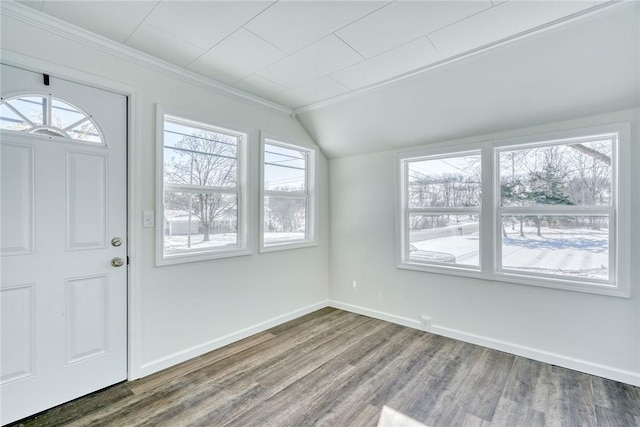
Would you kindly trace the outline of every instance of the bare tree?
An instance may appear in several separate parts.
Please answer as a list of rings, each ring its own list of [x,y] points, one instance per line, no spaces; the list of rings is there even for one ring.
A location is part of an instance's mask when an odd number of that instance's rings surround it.
[[[275,231],[290,232],[294,232],[305,226],[305,199],[275,197],[269,199],[268,207],[269,211],[268,217],[270,230]]]
[[[216,221],[237,209],[237,201],[235,195],[222,192],[220,190],[236,188],[237,174],[237,141],[234,137],[210,131],[198,130],[183,138],[173,146],[165,146],[165,152],[171,155],[165,157],[165,182],[185,187],[186,197],[179,198],[181,208],[197,217],[203,229],[203,241],[209,241],[211,232]]]

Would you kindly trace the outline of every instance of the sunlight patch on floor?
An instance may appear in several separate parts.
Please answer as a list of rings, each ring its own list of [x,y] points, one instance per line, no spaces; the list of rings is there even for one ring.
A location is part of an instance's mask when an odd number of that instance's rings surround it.
[[[378,427],[429,427],[424,424],[417,421],[387,406],[383,406],[377,426]]]

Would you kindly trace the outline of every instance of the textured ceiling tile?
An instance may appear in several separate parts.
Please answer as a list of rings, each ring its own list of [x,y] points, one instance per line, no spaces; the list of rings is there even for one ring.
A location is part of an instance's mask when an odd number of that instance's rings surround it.
[[[257,75],[253,75],[233,84],[234,87],[265,98],[271,99],[273,94],[286,91],[287,88]]]
[[[332,74],[333,78],[344,85],[352,89],[356,89],[388,79],[416,69],[438,61],[441,59],[440,55],[429,41],[424,36],[418,39],[386,52],[382,54]]]
[[[59,1],[46,1],[42,9],[43,12],[103,36],[119,42],[125,42],[130,35],[156,5],[158,1]]]
[[[283,58],[286,54],[255,35],[242,28],[218,44],[195,61],[187,68],[227,83],[235,82]]]
[[[33,8],[41,12],[44,4],[44,0],[16,0],[17,2]]]
[[[485,45],[564,17],[593,6],[593,1],[532,1],[510,0],[458,23],[429,35],[429,38],[444,57],[450,57]]]
[[[126,44],[141,51],[165,60],[179,66],[185,66],[204,53],[204,51],[155,27],[146,24],[142,24],[132,35]]]
[[[272,1],[162,1],[147,18],[145,22],[206,51],[242,26],[270,5]]]
[[[259,75],[277,83],[290,88],[349,66],[362,60],[360,56],[336,37],[331,35],[293,54],[259,72]]]
[[[292,53],[320,39],[388,3],[387,1],[280,1],[265,11],[245,26],[248,29],[288,53]]]
[[[369,58],[396,47],[493,6],[489,0],[478,0],[476,1],[414,1],[396,2],[384,7],[337,32],[338,36],[365,57]]]
[[[296,108],[316,102],[321,100],[348,92],[348,88],[326,76],[303,84],[287,91],[275,94],[272,97],[278,102],[291,108]]]

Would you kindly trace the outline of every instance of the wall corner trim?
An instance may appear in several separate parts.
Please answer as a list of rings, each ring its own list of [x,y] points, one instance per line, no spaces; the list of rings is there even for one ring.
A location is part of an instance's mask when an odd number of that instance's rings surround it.
[[[214,350],[261,332],[273,327],[326,307],[329,305],[327,300],[323,300],[318,302],[257,324],[226,335],[208,342],[203,343],[169,355],[141,365],[139,373],[141,377],[144,377],[188,360]]]
[[[431,328],[431,333],[458,340],[542,362],[605,378],[640,387],[640,372],[629,371],[588,361],[546,351],[469,333],[433,324]],[[423,330],[420,321],[407,318],[400,316],[334,300],[329,300],[328,305],[331,307],[344,310],[390,322],[420,330]]]
[[[45,14],[29,7],[13,1],[3,1],[0,10],[0,14],[68,39],[132,63],[222,95],[229,97],[291,117],[295,114],[292,109],[209,78],[203,76],[127,46]]]

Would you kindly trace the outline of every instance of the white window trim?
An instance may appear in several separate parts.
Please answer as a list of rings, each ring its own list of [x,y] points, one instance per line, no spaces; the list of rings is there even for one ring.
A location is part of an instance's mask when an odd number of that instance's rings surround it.
[[[221,126],[201,117],[197,117],[190,113],[157,104],[156,113],[156,218],[155,222],[156,234],[156,266],[163,266],[248,255],[252,254],[249,236],[252,228],[250,199],[250,178],[248,174],[250,161],[249,142],[251,131],[232,126]],[[218,131],[237,136],[240,140],[238,146],[238,175],[237,188],[230,193],[238,194],[238,223],[237,227],[238,245],[231,248],[196,250],[168,256],[164,256],[164,193],[165,189],[164,180],[164,128],[165,116],[183,124]],[[231,191],[228,189],[219,189],[222,193]]]
[[[496,281],[628,298],[630,294],[631,204],[631,180],[630,123],[626,122],[519,137],[460,145],[438,145],[418,151],[398,152],[396,156],[397,199],[396,204],[396,264],[398,268],[428,272],[480,278],[491,281]],[[499,196],[498,155],[501,148],[516,148],[520,146],[547,145],[552,142],[611,134],[618,134],[617,149],[614,144],[612,188],[613,187],[612,207],[597,207],[562,209],[555,207],[531,207],[530,212],[575,214],[576,211],[583,211],[585,216],[601,214],[608,215],[610,219],[610,283],[606,284],[585,279],[574,280],[557,276],[525,273],[512,270],[500,270],[501,237],[499,224],[500,214],[511,209],[499,207]],[[405,169],[408,160],[423,157],[437,157],[463,155],[467,152],[482,150],[482,201],[480,218],[480,270],[470,269],[463,266],[449,266],[408,262],[405,255],[408,247],[407,214],[405,195],[407,186]]]
[[[259,252],[261,253],[317,246],[317,193],[316,189],[317,183],[317,166],[318,150],[317,146],[300,142],[296,142],[266,133],[261,133],[260,140],[260,155],[259,159],[260,167],[260,176],[259,183],[260,187],[259,218]],[[305,151],[308,153],[308,158],[306,172],[306,182],[305,191],[301,192],[289,192],[281,194],[286,197],[307,198],[306,211],[305,230],[306,238],[302,240],[285,241],[281,243],[276,243],[265,245],[264,238],[264,204],[265,198],[268,194],[275,194],[278,192],[268,191],[264,190],[264,158],[265,144],[276,145],[294,150]]]
[[[409,234],[409,219],[411,214],[424,214],[428,215],[449,214],[456,212],[482,215],[481,206],[475,207],[441,207],[413,208],[409,207],[405,189],[408,189],[408,178],[407,167],[410,162],[422,160],[430,160],[471,155],[481,155],[478,146],[468,149],[462,147],[449,151],[435,150],[427,153],[423,151],[418,153],[404,153],[398,156],[399,173],[402,184],[399,193],[400,202],[396,204],[400,211],[400,232],[401,246],[397,255],[397,267],[426,271],[458,274],[463,276],[480,277],[480,268],[469,265],[459,264],[438,263],[434,262],[427,264],[410,261],[408,256],[410,247]]]

